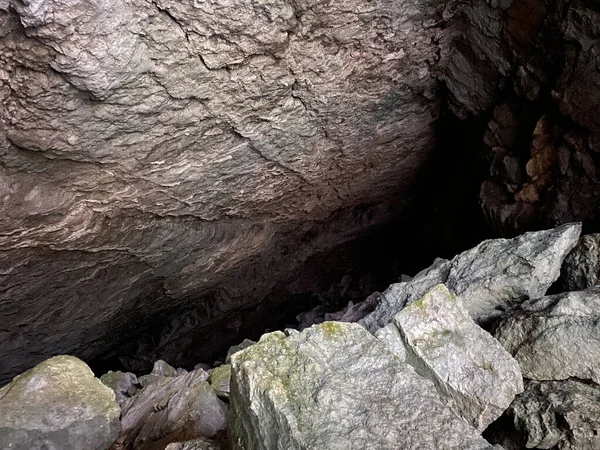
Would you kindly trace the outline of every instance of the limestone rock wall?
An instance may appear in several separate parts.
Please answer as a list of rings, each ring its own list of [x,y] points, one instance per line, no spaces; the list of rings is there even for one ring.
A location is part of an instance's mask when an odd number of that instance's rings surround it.
[[[183,366],[240,336],[241,331],[271,314],[279,283],[297,283],[298,268],[311,258],[399,216],[409,202],[430,201],[414,193],[418,181],[446,191],[428,171],[436,153],[436,122],[442,112],[462,122],[467,133],[473,118],[486,129],[476,154],[484,160],[485,174],[479,198],[489,223],[503,235],[575,220],[600,227],[597,169],[600,135],[597,110],[600,103],[600,11],[593,0],[494,0],[473,3],[456,0],[403,1],[251,0],[139,0],[87,2],[83,0],[0,1],[0,383],[54,353],[71,353],[87,360],[107,354],[128,342],[128,368],[138,370],[159,357]],[[464,151],[449,140],[441,143],[457,155]],[[193,360],[184,361],[189,346],[197,350]],[[460,178],[476,176],[465,169]]]
[[[223,320],[239,328],[245,317],[232,318],[233,310],[259,303],[276,281],[293,278],[296,267],[314,253],[326,250],[390,219],[398,199],[412,185],[430,159],[435,140],[433,125],[439,110],[433,66],[437,62],[442,2],[434,0],[333,2],[314,0],[288,1],[137,0],[115,1],[42,0],[29,2],[0,0],[0,382],[54,353],[73,353],[88,359],[118,346],[133,336],[163,325],[174,311],[195,307],[194,323],[205,327]],[[224,286],[235,286],[222,296],[210,294]]]

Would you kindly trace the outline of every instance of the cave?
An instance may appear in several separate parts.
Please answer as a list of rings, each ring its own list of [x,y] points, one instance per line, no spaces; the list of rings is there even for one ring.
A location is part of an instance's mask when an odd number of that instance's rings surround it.
[[[509,237],[574,221],[583,222],[585,232],[600,232],[600,180],[600,9],[594,0],[495,0],[473,3],[450,0],[329,2],[292,0],[219,2],[166,0],[113,2],[0,0],[0,264],[0,385],[52,355],[71,354],[83,359],[98,373],[117,368],[142,374],[158,359],[187,368],[221,359],[230,345],[294,323],[295,315],[312,308],[335,282],[371,277],[366,290],[381,291],[403,274],[413,275],[439,257],[450,257],[490,237]]]

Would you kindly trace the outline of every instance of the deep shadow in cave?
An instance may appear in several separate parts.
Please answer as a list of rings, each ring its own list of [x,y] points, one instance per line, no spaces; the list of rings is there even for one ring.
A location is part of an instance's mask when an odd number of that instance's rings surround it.
[[[181,366],[190,370],[197,362],[210,363],[224,360],[226,350],[246,338],[256,340],[266,331],[281,330],[299,325],[295,316],[324,303],[329,313],[339,310],[347,304],[349,297],[336,295],[335,291],[341,282],[349,282],[354,303],[364,300],[370,293],[384,290],[403,274],[412,275],[430,265],[435,258],[449,258],[487,238],[497,237],[497,233],[489,229],[478,203],[479,187],[489,164],[480,148],[487,118],[483,117],[461,121],[448,111],[443,111],[436,124],[437,150],[432,163],[413,192],[413,198],[401,216],[391,223],[379,227],[355,240],[342,244],[327,252],[311,256],[295,277],[304,280],[303,285],[310,285],[311,289],[298,292],[288,284],[279,285],[261,304],[247,310],[246,314],[258,317],[253,326],[241,329],[233,335],[215,326],[212,333],[219,344],[212,352],[197,354],[190,348]],[[148,372],[157,355],[144,355],[140,347],[133,347],[136,355],[122,355],[133,351],[126,347],[88,362],[97,375],[112,370],[123,370],[141,373]],[[144,364],[132,366],[130,356]],[[363,207],[357,206],[357,214],[369,213],[358,211]]]

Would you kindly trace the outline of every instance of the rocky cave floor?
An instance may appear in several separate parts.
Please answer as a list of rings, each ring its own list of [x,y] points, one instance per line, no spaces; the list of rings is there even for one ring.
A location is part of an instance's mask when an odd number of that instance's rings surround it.
[[[397,280],[382,292],[374,291],[378,282],[372,273],[346,276],[306,302],[315,306],[280,331],[267,330],[258,342],[246,339],[213,364],[200,363],[191,370],[176,368],[159,359],[148,375],[111,370],[96,378],[88,366],[74,356],[54,356],[19,376],[0,390],[0,448],[221,450],[228,449],[527,449],[599,449],[600,441],[600,234],[581,235],[581,224],[574,223],[509,239],[489,239],[449,260],[437,258],[432,265],[413,276],[400,274],[396,264],[388,270]]]

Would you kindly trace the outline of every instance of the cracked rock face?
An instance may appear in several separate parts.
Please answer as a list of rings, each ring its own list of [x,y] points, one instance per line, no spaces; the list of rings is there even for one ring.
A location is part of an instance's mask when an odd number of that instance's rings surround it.
[[[258,343],[232,356],[232,374],[230,440],[233,449],[248,450],[273,449],[290,450],[311,448],[336,450],[375,449],[493,449],[475,430],[442,403],[432,382],[416,374],[413,368],[396,357],[384,343],[380,342],[359,325],[339,322],[326,322],[307,329],[300,333],[295,331],[287,337],[281,332],[265,334]]]
[[[594,384],[587,384],[574,379],[563,381],[527,382],[525,392],[517,397],[508,412],[513,419],[517,430],[524,435],[527,448],[537,448],[544,449],[557,448],[561,450],[591,450],[600,447],[600,388]]]
[[[600,326],[600,287],[597,286],[584,291],[569,292],[526,302],[509,317],[501,321],[494,335],[519,363],[524,377],[536,380],[561,380],[573,377],[592,380],[600,384]]]
[[[406,351],[406,361],[413,366],[419,374],[433,381],[440,394],[459,416],[476,428],[483,431],[489,424],[499,417],[511,403],[515,396],[523,391],[523,382],[519,365],[494,338],[475,323],[457,299],[444,285],[440,284],[431,290],[422,298],[402,310],[394,317],[393,322],[402,338]],[[395,342],[388,338],[387,342]]]
[[[587,289],[600,283],[600,234],[591,234],[582,236],[577,246],[573,249],[565,259],[561,269],[561,276],[560,283],[564,291],[574,291]]]
[[[213,339],[228,339],[245,326],[248,314],[228,315],[232,310],[255,305],[279,282],[291,279],[298,265],[317,251],[324,251],[390,219],[391,196],[405,193],[430,159],[434,144],[433,124],[439,109],[432,66],[439,57],[438,38],[442,1],[326,3],[309,0],[254,2],[139,0],[94,2],[57,0],[34,2],[4,0],[0,2],[0,297],[0,383],[54,352],[72,353],[87,359],[108,352],[135,336],[164,324],[166,330],[154,347],[170,356],[171,364],[186,363],[178,352],[184,347],[174,329],[201,335],[212,327],[226,330]],[[166,316],[185,311],[187,318],[171,328]],[[195,343],[198,351],[211,353],[211,338]],[[236,291],[223,292],[220,288],[235,278]]]
[[[480,324],[487,324],[499,318],[509,309],[528,299],[542,297],[553,282],[558,279],[564,259],[577,244],[581,231],[581,224],[566,224],[554,229],[526,233],[514,239],[493,239],[484,241],[475,247],[456,256],[450,261],[437,259],[432,266],[420,272],[410,281],[393,284],[382,294],[380,302],[374,311],[358,322],[373,333],[390,323],[393,317],[405,307],[420,299],[432,288],[440,283],[445,283],[452,293],[457,296],[471,317]]]

